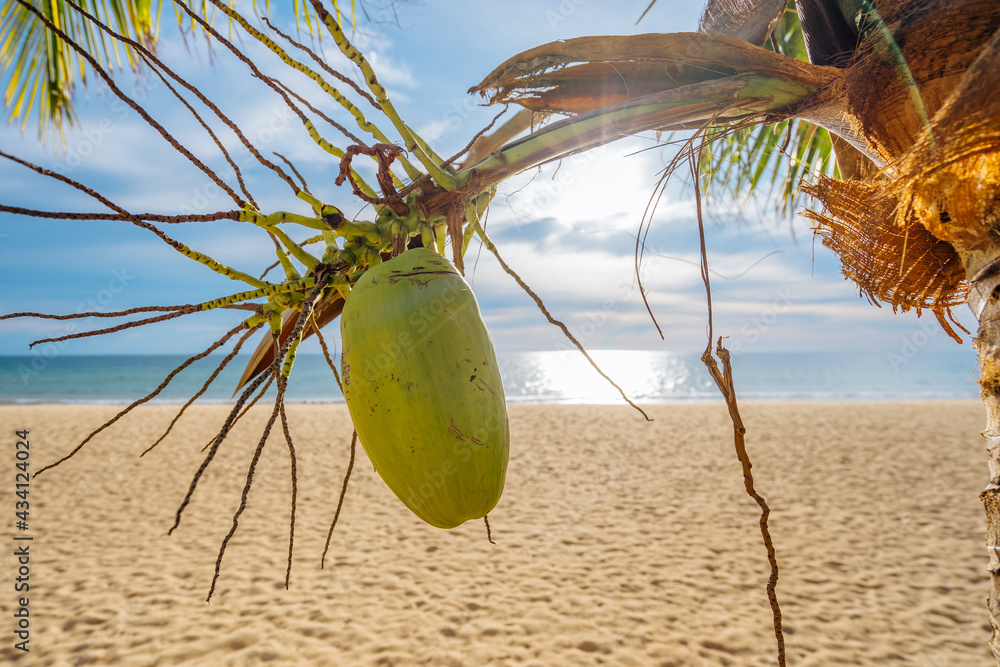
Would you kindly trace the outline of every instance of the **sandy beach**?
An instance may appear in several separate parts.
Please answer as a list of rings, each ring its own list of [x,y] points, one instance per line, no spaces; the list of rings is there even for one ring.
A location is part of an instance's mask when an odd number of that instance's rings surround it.
[[[319,560],[348,462],[351,427],[343,405],[290,405],[288,412],[298,457],[298,504],[291,588],[284,590],[290,487],[288,450],[277,427],[265,448],[239,529],[229,546],[215,596],[205,604],[218,548],[228,530],[267,411],[258,407],[240,423],[201,482],[177,532],[165,536],[207,444],[226,414],[225,406],[196,406],[156,450],[137,458],[172,418],[176,405],[141,408],[95,439],[73,459],[31,481],[29,531],[15,531],[14,429],[30,429],[32,470],[62,456],[118,409],[110,406],[0,406],[7,471],[0,489],[6,543],[0,563],[0,611],[5,619],[0,657],[24,665],[536,665],[775,665],[771,613],[764,590],[768,569],[757,523],[760,510],[746,495],[723,404],[651,406],[652,424],[625,406],[516,406],[511,409],[512,447],[505,494],[490,516],[496,546],[489,543],[481,521],[447,531],[425,525],[407,511],[376,476],[361,449],[324,570]],[[781,568],[779,588],[790,665],[990,665],[985,603],[988,587],[981,491],[987,476],[982,440],[983,407],[973,400],[902,403],[746,403],[743,408],[758,487],[772,506],[771,527]],[[14,649],[15,534],[30,535],[30,654]]]

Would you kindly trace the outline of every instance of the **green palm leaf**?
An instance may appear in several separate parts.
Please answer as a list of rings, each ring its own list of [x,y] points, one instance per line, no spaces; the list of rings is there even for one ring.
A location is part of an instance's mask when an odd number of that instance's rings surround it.
[[[758,125],[751,128],[717,126],[708,132],[701,162],[701,177],[707,186],[725,187],[735,195],[753,196],[760,193],[776,201],[778,210],[791,216],[805,197],[799,186],[802,179],[823,175],[839,178],[840,174],[833,149],[833,141],[828,131],[803,120],[793,119],[768,125]],[[790,0],[784,13],[775,26],[765,46],[780,54],[808,62],[805,43],[794,1]]]
[[[6,2],[0,10],[0,69],[6,82],[4,89],[4,103],[8,110],[10,122],[19,121],[23,130],[32,116],[39,118],[39,135],[44,138],[50,126],[60,128],[74,121],[72,95],[77,85],[87,84],[87,71],[84,61],[44,27],[28,9],[18,2]],[[107,69],[121,68],[125,63],[134,68],[136,64],[133,54],[111,41],[63,0],[28,0],[32,5],[84,47]],[[154,33],[154,21],[149,0],[82,0],[82,7],[116,30],[140,42],[151,43]]]
[[[60,132],[75,119],[72,101],[77,86],[86,86],[88,68],[85,60],[44,27],[37,17],[18,0],[7,0],[0,8],[0,78],[3,82],[3,102],[8,111],[8,122],[19,122],[23,131],[33,117],[37,119],[39,138],[46,141],[50,128]],[[139,60],[132,50],[109,38],[66,0],[23,0],[37,9],[88,52],[108,72],[126,67],[135,70]],[[76,0],[76,4],[119,33],[147,46],[155,43],[162,4],[157,0],[155,10],[152,0]],[[298,21],[303,21],[308,32],[318,31],[320,24],[310,3],[296,0],[293,7]],[[192,8],[207,19],[212,14],[208,2],[191,0]],[[269,9],[269,0],[254,0],[254,9]],[[175,13],[180,26],[185,29],[184,14],[175,6]]]

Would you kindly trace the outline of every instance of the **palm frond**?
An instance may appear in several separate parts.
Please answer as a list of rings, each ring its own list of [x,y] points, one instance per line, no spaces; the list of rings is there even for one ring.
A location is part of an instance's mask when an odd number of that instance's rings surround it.
[[[50,33],[26,5],[34,7],[85,49],[108,73],[126,68],[137,70],[140,62],[132,49],[110,39],[66,0],[9,0],[0,5],[0,77],[4,82],[3,101],[8,113],[8,123],[20,123],[22,131],[34,117],[37,121],[39,140],[47,141],[50,129],[60,133],[75,121],[72,100],[77,87],[87,85],[88,66],[85,60]],[[76,4],[95,16],[119,34],[151,48],[158,33],[158,21],[162,6],[159,0],[138,0],[75,0]],[[293,7],[299,26],[311,34],[319,34],[321,25],[311,4],[302,0],[295,0]],[[214,12],[208,2],[191,0],[190,5],[199,15],[207,18]],[[193,28],[185,22],[186,15],[175,6],[175,15],[182,30]],[[254,0],[254,9],[269,9],[269,0]],[[332,4],[336,10],[339,4],[334,0]]]
[[[766,191],[767,199],[774,199],[779,212],[792,215],[805,196],[799,186],[803,178],[816,178],[820,175],[839,178],[840,174],[833,148],[833,139],[828,131],[803,120],[792,119],[771,124],[751,127],[735,126],[718,126],[709,130],[701,161],[701,175],[707,187],[726,188],[735,195],[750,196]],[[765,46],[780,54],[808,62],[805,42],[793,0],[789,0],[788,6],[776,24]]]
[[[0,11],[0,72],[5,80],[4,103],[8,110],[9,122],[19,121],[23,130],[32,116],[38,117],[39,137],[45,138],[50,127],[61,128],[74,122],[72,96],[76,86],[87,84],[87,68],[84,60],[70,50],[44,26],[23,3],[14,1],[4,3]],[[74,40],[83,45],[102,66],[109,70],[120,68],[126,63],[133,68],[137,65],[134,55],[106,37],[64,0],[27,0],[27,4],[36,8]],[[153,40],[154,21],[150,0],[91,0],[82,5],[120,32],[138,41],[149,44]]]

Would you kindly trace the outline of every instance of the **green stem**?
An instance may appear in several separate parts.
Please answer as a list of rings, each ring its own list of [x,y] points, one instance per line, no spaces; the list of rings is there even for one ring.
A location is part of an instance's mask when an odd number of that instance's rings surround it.
[[[355,63],[361,70],[367,85],[381,107],[384,114],[388,117],[402,137],[408,151],[414,154],[434,180],[443,188],[450,191],[457,187],[457,183],[453,176],[439,167],[439,162],[435,162],[423,149],[413,133],[407,126],[395,109],[384,88],[379,82],[377,76],[365,57],[347,38],[340,26],[334,18],[323,6],[320,0],[312,0],[313,5],[343,54]],[[410,179],[415,179],[423,175],[406,162],[402,162]]]
[[[289,377],[295,358],[298,346],[301,341],[301,331],[300,335],[293,341],[291,343],[286,354],[284,362],[282,367],[281,374],[286,379]]]
[[[320,260],[306,251],[297,243],[281,230],[277,227],[273,227],[268,230],[279,239],[289,252],[293,256],[310,270],[320,263]]]
[[[298,291],[307,290],[314,286],[316,281],[315,277],[307,277],[299,280],[277,284],[272,284],[260,289],[242,292],[199,304],[199,309],[203,311],[210,310],[260,298],[266,298],[277,294]]]
[[[179,242],[175,242],[175,249],[190,258],[204,265],[212,270],[233,280],[241,281],[249,285],[257,287],[265,287],[271,284],[259,279],[220,263],[208,256],[198,252]]]
[[[213,4],[233,20],[237,21],[247,32],[273,52],[284,62],[291,67],[301,72],[318,84],[322,90],[332,97],[355,118],[358,126],[364,131],[370,134],[381,143],[391,143],[378,127],[367,120],[360,109],[334,87],[329,84],[322,76],[305,64],[293,58],[280,46],[267,36],[256,29],[240,14],[224,3],[217,0],[212,0]],[[421,174],[411,165],[402,160],[408,172],[412,169],[411,178],[415,178]]]
[[[501,167],[523,171],[538,165],[605,144],[623,137],[650,130],[664,131],[682,129],[714,119],[724,122],[761,114],[787,112],[805,100],[816,88],[810,83],[777,76],[753,74],[710,81],[677,88],[616,104],[555,123],[511,144],[470,168],[479,171]]]
[[[334,215],[339,215],[343,217],[342,211],[338,208],[332,205],[326,204],[321,201],[309,193],[303,190],[296,191],[296,196],[310,205],[316,214],[320,217]]]
[[[362,238],[369,244],[373,246],[381,246],[385,244],[384,236],[382,230],[376,223],[360,221],[358,222],[345,222],[332,232],[336,237],[342,237],[350,240]]]
[[[276,229],[278,224],[287,223],[293,223],[321,231],[328,229],[328,226],[320,219],[282,211],[278,211],[270,214],[263,214],[258,212],[245,210],[241,212],[240,221],[245,222],[249,222],[273,232]]]

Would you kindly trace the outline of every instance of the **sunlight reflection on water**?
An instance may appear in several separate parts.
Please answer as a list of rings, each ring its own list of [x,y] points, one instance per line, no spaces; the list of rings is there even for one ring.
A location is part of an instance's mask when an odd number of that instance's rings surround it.
[[[577,350],[566,351],[529,352],[501,355],[500,360],[508,400],[512,402],[546,402],[612,404],[621,402],[621,395]],[[670,399],[714,398],[716,394],[707,373],[697,367],[692,367],[691,360],[679,355],[663,352],[616,350],[596,350],[589,353],[598,366],[633,400],[649,402]]]
[[[865,353],[825,352],[812,353],[792,352],[788,353],[759,353],[738,355],[733,358],[735,384],[740,398],[771,400],[864,400],[958,398],[976,398],[978,394],[974,355],[926,353],[905,366],[891,365],[884,355]],[[498,355],[508,402],[620,404],[622,400],[617,390],[576,350],[506,353]],[[698,355],[648,351],[598,350],[589,352],[595,362],[634,401],[646,403],[722,399]]]

